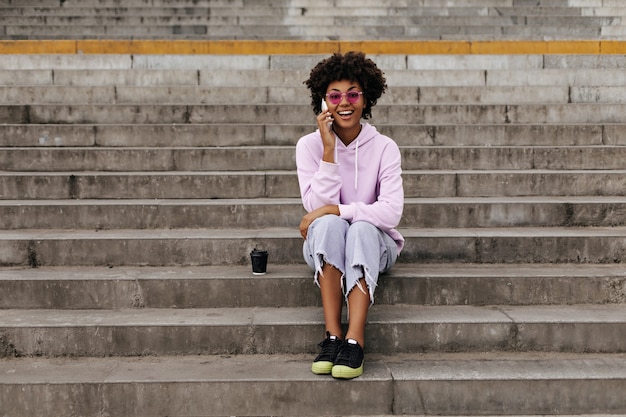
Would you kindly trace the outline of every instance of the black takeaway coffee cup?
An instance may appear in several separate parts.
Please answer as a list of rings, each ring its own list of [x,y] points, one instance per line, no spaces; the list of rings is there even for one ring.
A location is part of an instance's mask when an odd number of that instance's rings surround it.
[[[267,270],[268,252],[260,250],[254,248],[250,254],[252,265],[252,270],[254,275],[262,275],[266,274]]]

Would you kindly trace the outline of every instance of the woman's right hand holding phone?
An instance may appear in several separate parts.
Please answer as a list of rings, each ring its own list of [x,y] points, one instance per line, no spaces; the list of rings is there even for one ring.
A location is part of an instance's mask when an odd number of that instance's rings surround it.
[[[332,125],[333,119],[324,99],[322,99],[321,106],[322,111],[317,117],[317,122],[324,147],[324,155],[323,160],[326,162],[334,163],[335,134],[332,129]]]

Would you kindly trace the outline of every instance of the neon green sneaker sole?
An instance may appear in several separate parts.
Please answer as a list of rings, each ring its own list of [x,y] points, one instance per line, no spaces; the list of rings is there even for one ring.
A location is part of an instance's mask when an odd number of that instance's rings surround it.
[[[333,362],[327,361],[316,361],[318,362],[313,362],[312,367],[311,369],[314,374],[320,375],[324,375],[331,374],[331,372],[333,368]]]
[[[364,367],[362,362],[361,366],[357,368],[352,368],[348,366],[344,365],[336,365],[332,367],[331,373],[334,378],[345,379],[351,379],[362,376]]]

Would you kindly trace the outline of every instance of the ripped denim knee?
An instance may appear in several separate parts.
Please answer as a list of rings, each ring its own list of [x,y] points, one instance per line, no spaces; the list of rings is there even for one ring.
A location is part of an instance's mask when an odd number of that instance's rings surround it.
[[[394,264],[397,257],[397,247],[394,241],[388,235],[378,228],[368,222],[354,222],[347,233],[346,246],[346,258],[349,263],[346,267],[346,297],[355,286],[364,293],[369,293],[370,303],[374,304],[374,295],[380,273],[385,272]],[[362,288],[361,277],[365,280],[366,288]]]
[[[334,215],[325,215],[315,220],[309,227],[307,234],[307,238],[303,245],[303,253],[305,260],[309,267],[315,271],[314,280],[319,287],[319,277],[325,264],[330,264],[341,272],[345,276],[345,236],[349,226],[348,222]]]

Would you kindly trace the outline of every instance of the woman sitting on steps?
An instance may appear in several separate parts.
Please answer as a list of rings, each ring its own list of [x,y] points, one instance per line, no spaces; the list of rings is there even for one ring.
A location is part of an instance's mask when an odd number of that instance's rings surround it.
[[[304,239],[303,252],[305,260],[314,271],[314,279],[321,291],[326,333],[325,339],[320,343],[321,351],[312,364],[312,372],[316,374],[331,374],[336,378],[352,379],[363,374],[365,327],[369,307],[373,302],[379,274],[388,271],[394,264],[404,244],[404,239],[396,229],[402,215],[404,200],[401,173],[401,159],[398,146],[393,140],[379,133],[374,126],[360,121],[370,117],[372,109],[387,87],[383,74],[373,61],[360,52],[349,52],[344,55],[338,53],[318,63],[312,70],[306,84],[311,93],[312,106],[316,115],[318,130],[299,139],[296,149],[297,171],[303,205],[308,213],[302,219],[299,228]],[[348,328],[344,338],[341,321],[344,297],[348,308]]]

